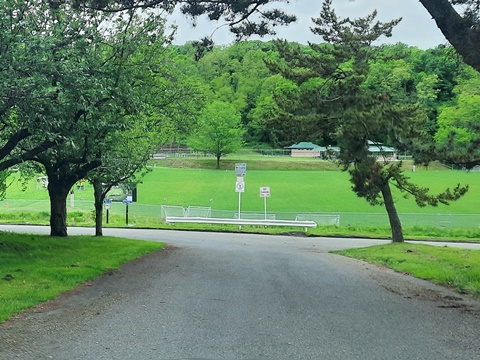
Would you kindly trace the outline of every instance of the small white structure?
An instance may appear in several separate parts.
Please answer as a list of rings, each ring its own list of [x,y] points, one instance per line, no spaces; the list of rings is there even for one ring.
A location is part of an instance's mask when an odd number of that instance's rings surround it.
[[[310,142],[302,142],[284,148],[291,150],[291,157],[309,157],[330,159],[336,157],[340,150],[338,147],[329,146],[328,148],[320,146]],[[398,152],[395,148],[383,145],[382,143],[368,140],[368,149],[370,153],[376,157],[378,161],[394,161],[398,159]]]
[[[320,146],[310,142],[300,142],[300,143],[292,145],[288,147],[285,147],[285,149],[290,149],[292,157],[315,157],[313,158],[323,157],[323,154],[328,150],[324,147]]]

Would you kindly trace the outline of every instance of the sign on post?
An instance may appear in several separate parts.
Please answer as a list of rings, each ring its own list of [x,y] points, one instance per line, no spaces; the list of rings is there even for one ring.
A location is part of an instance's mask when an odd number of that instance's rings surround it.
[[[245,190],[245,186],[244,177],[246,174],[246,163],[236,163],[235,166],[235,174],[237,178],[235,190],[238,194],[238,219],[242,218],[241,217],[241,194],[246,191]]]
[[[270,187],[260,187],[260,197],[264,199],[264,210],[265,220],[267,220],[267,197],[270,197]]]
[[[112,200],[110,199],[105,199],[104,202],[104,204],[106,212],[106,222],[108,225],[109,221],[109,211],[111,207],[111,204]]]
[[[238,177],[244,177],[246,174],[246,163],[236,163],[235,166],[235,175]]]
[[[260,197],[270,197],[270,187],[260,187]]]

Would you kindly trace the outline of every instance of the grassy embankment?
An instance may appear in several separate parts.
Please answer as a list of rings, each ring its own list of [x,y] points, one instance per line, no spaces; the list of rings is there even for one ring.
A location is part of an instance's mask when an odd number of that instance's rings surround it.
[[[54,238],[37,235],[25,235],[6,233],[0,233],[0,323],[11,316],[57,296],[61,293],[71,289],[92,279],[108,270],[118,268],[121,264],[142,256],[152,251],[163,249],[164,243],[140,241],[106,237],[74,236],[67,238]]]
[[[395,244],[381,245],[364,248],[346,250],[333,252],[338,254],[358,259],[382,266],[386,266],[397,271],[453,288],[459,292],[472,294],[480,298],[480,250],[474,250],[456,249],[448,247],[438,247],[425,245],[402,243],[404,244]]]

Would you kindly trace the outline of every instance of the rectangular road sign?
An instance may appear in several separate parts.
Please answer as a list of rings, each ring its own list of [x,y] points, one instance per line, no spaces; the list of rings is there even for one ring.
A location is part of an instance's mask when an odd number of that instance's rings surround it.
[[[246,163],[236,163],[235,166],[235,175],[238,177],[244,177],[246,174]]]
[[[260,187],[260,197],[270,197],[270,187]]]
[[[235,191],[239,193],[241,193],[245,192],[245,182],[238,181],[237,180],[236,185]]]

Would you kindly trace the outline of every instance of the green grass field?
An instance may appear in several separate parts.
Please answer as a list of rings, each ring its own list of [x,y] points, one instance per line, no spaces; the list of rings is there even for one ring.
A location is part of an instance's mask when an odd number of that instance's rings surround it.
[[[384,209],[380,206],[373,207],[352,192],[348,173],[340,171],[334,163],[309,159],[293,159],[289,157],[277,157],[269,158],[257,156],[250,161],[254,166],[247,161],[247,173],[245,179],[246,191],[242,195],[242,209],[246,211],[263,211],[263,201],[259,195],[259,187],[268,185],[271,189],[271,196],[267,202],[269,210],[280,212],[367,212],[383,213]],[[219,170],[209,169],[209,165],[204,163],[215,161],[210,159],[188,160],[178,159],[160,163],[143,179],[143,183],[138,185],[138,203],[153,205],[208,206],[222,210],[235,210],[238,206],[238,195],[235,191],[234,163],[242,160],[229,160],[221,165],[228,168]],[[418,208],[412,197],[405,199],[399,192],[395,193],[397,209],[400,213],[453,214],[479,214],[480,182],[480,172],[468,172],[437,168],[431,169],[419,168],[415,173],[406,172],[414,182],[438,192],[447,187],[454,187],[457,183],[469,184],[470,188],[466,196],[448,206]],[[48,200],[48,193],[34,182],[30,181],[25,192],[17,182],[12,183],[3,202],[3,210],[33,211],[37,209],[46,210],[44,202]],[[93,201],[93,189],[87,182],[84,192],[75,189],[75,200],[79,203]],[[161,165],[173,166],[196,165],[207,168],[184,168],[162,167]],[[284,169],[285,164],[295,169]]]
[[[389,237],[388,219],[383,206],[372,206],[352,192],[348,174],[339,170],[334,164],[316,159],[294,159],[287,157],[264,157],[247,154],[246,192],[242,194],[241,210],[263,214],[265,204],[259,194],[260,186],[270,186],[272,195],[267,200],[268,213],[276,213],[277,218],[294,219],[298,213],[332,213],[341,215],[340,225],[342,229],[312,229],[311,234],[337,236],[368,236]],[[161,205],[189,207],[194,206],[211,207],[217,214],[223,212],[219,217],[232,217],[238,209],[238,195],[235,191],[236,178],[234,168],[236,162],[243,162],[238,154],[238,159],[223,160],[221,170],[214,170],[214,159],[170,159],[157,162],[138,187],[138,202],[129,206],[129,225],[153,227],[163,227]],[[395,192],[396,203],[407,237],[433,238],[443,235],[448,238],[473,239],[479,237],[480,219],[478,205],[480,194],[480,173],[449,170],[437,164],[427,169],[418,167],[415,173],[409,171],[411,164],[405,163],[406,172],[417,184],[429,187],[434,191],[441,191],[448,186],[453,187],[458,183],[471,185],[466,196],[450,205],[419,208],[412,197],[404,198],[399,192]],[[0,221],[44,224],[48,223],[49,213],[48,192],[31,180],[24,192],[18,183],[13,182],[7,192],[7,198],[0,202]],[[84,191],[75,190],[75,207],[70,207],[70,199],[67,199],[69,225],[93,225],[93,193],[91,185],[87,183]],[[125,204],[112,203],[109,226],[125,226]],[[215,227],[215,230],[234,230],[235,228]],[[257,232],[263,229],[252,229]]]
[[[116,269],[123,263],[142,256],[152,251],[159,250],[165,247],[163,243],[150,242],[107,237],[100,238],[91,236],[72,236],[67,239],[35,235],[26,235],[6,233],[0,233],[0,323],[12,315],[55,297],[62,293],[88,281],[110,269]]]
[[[273,211],[296,212],[384,212],[383,206],[373,207],[352,192],[348,174],[340,171],[274,170],[248,170],[248,164],[245,179],[246,192],[242,194],[242,209],[249,211],[263,211],[263,201],[259,195],[259,187],[264,186],[271,186],[271,196],[268,200],[268,209]],[[235,191],[236,178],[233,169],[229,170],[157,168],[145,177],[144,182],[138,186],[138,198],[140,203],[150,204],[210,206],[218,209],[233,210],[238,207],[238,195]],[[448,206],[419,208],[412,197],[405,199],[396,191],[397,210],[402,213],[459,214],[479,214],[478,201],[480,194],[480,173],[472,173],[450,170],[421,170],[409,174],[417,184],[428,187],[435,191],[440,191],[449,186],[453,187],[458,183],[470,185],[470,190],[465,197]]]

